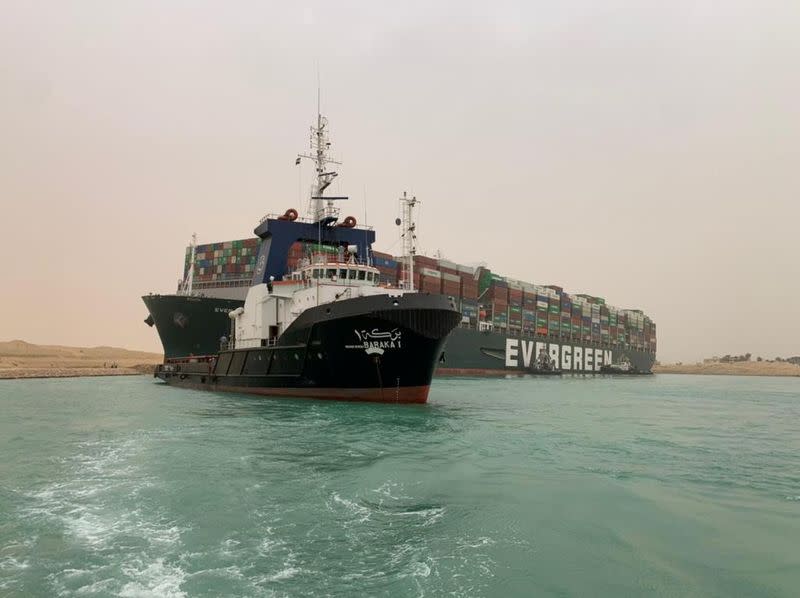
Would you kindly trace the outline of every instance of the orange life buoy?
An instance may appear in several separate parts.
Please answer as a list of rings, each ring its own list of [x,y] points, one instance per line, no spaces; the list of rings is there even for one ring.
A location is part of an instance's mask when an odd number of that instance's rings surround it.
[[[343,227],[351,228],[356,226],[357,222],[354,216],[347,216],[344,220],[342,224]]]
[[[298,213],[296,209],[292,208],[290,208],[285,212],[284,216],[285,216],[287,220],[292,221],[296,220],[298,216]]]

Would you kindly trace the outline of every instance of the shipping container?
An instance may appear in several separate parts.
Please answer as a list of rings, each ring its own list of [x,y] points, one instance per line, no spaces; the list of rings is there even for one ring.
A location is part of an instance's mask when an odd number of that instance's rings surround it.
[[[502,287],[493,285],[487,290],[487,295],[488,299],[496,301],[501,301],[504,303],[508,303],[508,290],[506,287]]]
[[[456,269],[460,272],[458,273],[466,274],[474,278],[475,272],[477,270],[473,267],[459,264]]]
[[[430,258],[425,256],[415,255],[414,260],[415,269],[418,267],[426,267],[432,269],[436,269],[437,265],[437,260],[434,258]]]

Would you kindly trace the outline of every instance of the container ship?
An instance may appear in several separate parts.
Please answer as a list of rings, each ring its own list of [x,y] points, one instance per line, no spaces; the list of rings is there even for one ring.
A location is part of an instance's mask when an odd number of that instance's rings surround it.
[[[249,288],[268,278],[275,281],[288,280],[293,272],[324,253],[339,258],[350,243],[358,246],[366,263],[375,269],[378,286],[445,296],[461,314],[457,327],[450,333],[436,361],[435,376],[497,376],[541,373],[537,365],[546,362],[549,370],[577,374],[650,374],[656,355],[656,324],[640,310],[612,307],[602,297],[568,292],[558,285],[532,283],[504,276],[485,266],[473,266],[417,254],[413,221],[410,216],[417,199],[404,197],[403,255],[395,256],[372,249],[376,234],[370,227],[359,227],[351,215],[339,221],[338,211],[331,208],[325,214],[309,209],[309,218],[299,219],[295,209],[265,217],[259,226],[271,223],[273,233],[226,241],[197,245],[194,238],[185,255],[183,277],[175,294],[150,294],[142,298],[150,314],[144,321],[158,330],[166,360],[192,359],[215,354],[230,333],[229,313],[243,306]],[[336,174],[327,170],[329,141],[312,140],[312,154],[299,154],[296,164],[305,157],[315,161],[318,182],[312,206]],[[320,230],[335,230],[338,234],[323,240]],[[312,271],[312,275],[329,276],[330,272]],[[326,121],[319,115],[317,132]]]

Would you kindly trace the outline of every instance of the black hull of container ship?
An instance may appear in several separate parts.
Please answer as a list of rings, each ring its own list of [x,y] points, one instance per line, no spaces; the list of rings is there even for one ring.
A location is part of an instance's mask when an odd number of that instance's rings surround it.
[[[628,360],[637,374],[651,374],[655,358],[654,353],[625,346],[535,335],[517,335],[494,331],[479,331],[472,328],[460,327],[453,331],[446,344],[436,374],[443,376],[488,376],[530,374],[536,374],[534,363],[541,351],[545,350],[553,360],[555,368],[562,374],[600,374],[604,365]]]
[[[289,327],[273,346],[253,347],[222,351],[212,360],[197,358],[168,361],[157,369],[155,376],[174,386],[214,391],[227,391],[272,396],[400,403],[426,403],[432,376],[447,336],[457,325],[461,317],[445,296],[413,294],[394,297],[383,295],[345,300],[307,309]]]
[[[525,373],[530,363],[534,362],[543,346],[553,357],[557,346],[556,367],[564,374],[600,374],[602,366],[627,359],[635,369],[629,374],[650,374],[655,360],[655,353],[614,344],[613,345],[566,339],[557,339],[545,336],[513,335],[493,331],[485,332],[459,326],[452,331],[445,345],[443,359],[438,363],[435,375],[440,376],[499,376]],[[164,347],[165,357],[169,359],[195,355],[209,355],[218,352],[220,337],[229,335],[230,323],[227,312],[243,305],[243,301],[171,295],[150,295],[143,298],[155,322]],[[190,324],[182,327],[175,325],[176,314],[185,314]],[[588,364],[585,356],[590,348],[593,354]],[[575,359],[575,347],[580,348],[580,360]],[[512,354],[507,362],[507,348]],[[594,358],[601,355],[600,363]]]
[[[228,313],[244,304],[241,300],[226,299],[198,296],[176,295],[147,295],[142,298],[150,314],[146,322],[154,324],[160,338],[166,359],[216,354],[220,349],[220,337],[228,337],[230,333],[231,323]]]

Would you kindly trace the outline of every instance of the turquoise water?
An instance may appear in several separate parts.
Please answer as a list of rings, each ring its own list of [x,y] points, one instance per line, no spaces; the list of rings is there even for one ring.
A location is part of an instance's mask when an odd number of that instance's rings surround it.
[[[640,596],[797,596],[800,591],[800,379],[661,376],[637,379],[576,379],[436,380],[427,406],[400,406],[265,399],[173,389],[143,377],[0,382],[0,596]]]

